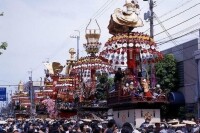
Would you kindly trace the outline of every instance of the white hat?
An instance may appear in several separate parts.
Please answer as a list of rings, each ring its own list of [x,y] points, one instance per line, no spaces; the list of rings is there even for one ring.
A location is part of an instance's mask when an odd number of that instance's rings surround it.
[[[82,121],[77,122],[80,124],[81,124],[85,123]]]
[[[177,130],[176,133],[185,133],[183,131],[179,130]]]
[[[71,120],[69,121],[73,123],[77,122],[73,119]]]
[[[101,124],[98,124],[98,127],[102,129],[103,128]]]
[[[165,127],[164,124],[161,124],[160,128],[161,127]]]
[[[126,87],[130,86],[128,85],[130,84],[126,83]]]

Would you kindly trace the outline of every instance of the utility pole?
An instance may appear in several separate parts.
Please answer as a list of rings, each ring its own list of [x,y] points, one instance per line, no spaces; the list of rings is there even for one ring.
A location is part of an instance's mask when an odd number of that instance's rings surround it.
[[[33,97],[34,93],[33,86],[32,73],[32,69],[30,72],[29,70],[30,74],[29,81],[30,79],[29,83],[29,87],[30,97],[31,104],[30,109],[30,117],[34,120],[32,121],[36,120],[34,118],[34,112],[35,114],[34,108],[35,110],[34,103],[34,95]]]
[[[153,0],[142,0],[144,1],[148,1],[149,3],[149,10],[148,12],[144,14],[144,20],[149,21],[150,23],[150,38],[154,39],[154,13],[153,9],[155,4],[155,1]],[[150,77],[151,83],[151,87],[155,87],[156,83],[155,72],[155,68],[154,64],[152,64],[150,65],[150,69],[151,79]]]
[[[154,11],[153,13],[154,1],[153,0],[149,0],[149,4],[150,16],[149,20],[150,22],[150,37],[153,38],[154,38]]]
[[[44,90],[42,88],[42,77],[40,77],[40,91]]]
[[[10,94],[11,99],[10,100],[11,106],[10,113],[12,117],[13,115],[13,107],[12,94],[12,90],[10,90],[11,93]]]
[[[142,0],[144,1],[148,1],[149,3],[149,11],[148,12],[144,14],[144,20],[151,22],[150,23],[150,37],[153,38],[154,38],[154,14],[153,10],[154,6],[154,0]]]
[[[79,47],[80,35],[80,31],[78,30],[74,30],[78,32],[78,35],[70,35],[70,38],[76,38],[77,40],[77,62],[79,58]]]

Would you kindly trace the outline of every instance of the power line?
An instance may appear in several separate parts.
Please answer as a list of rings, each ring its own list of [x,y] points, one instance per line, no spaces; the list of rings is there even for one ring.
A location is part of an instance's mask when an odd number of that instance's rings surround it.
[[[195,18],[200,15],[200,14],[198,14],[184,21],[182,21],[182,22],[175,25],[167,29],[168,30],[170,30],[176,27],[177,26],[178,26],[188,21],[193,19],[194,18]],[[154,36],[156,36],[163,33],[164,31],[158,33]]]
[[[93,14],[91,18],[94,19],[96,15],[101,9],[102,8],[111,0],[107,0],[97,11]]]
[[[166,29],[162,23],[159,19],[155,13],[155,17],[162,28],[166,34],[172,41],[172,43],[176,46],[177,46],[177,42],[175,40],[174,41],[172,37]]]
[[[167,12],[164,14],[158,17],[161,18],[166,15],[167,15],[172,12],[182,7],[187,4],[188,4],[194,0],[189,0],[187,1],[181,5],[177,7],[176,8],[171,10],[168,12]]]
[[[199,5],[200,5],[200,3],[198,3],[190,7],[185,10],[184,10],[181,12],[180,12],[177,14],[162,21],[160,22],[163,23],[175,17],[180,15],[185,12]],[[155,26],[160,25],[158,24],[160,23],[153,25]]]
[[[13,86],[17,86],[19,85],[9,84],[11,85],[7,84],[3,85],[4,84],[0,85],[1,86],[10,86],[8,87]]]
[[[187,1],[181,5],[177,7],[176,8],[171,10],[168,12],[167,12],[164,14],[158,17],[158,18],[162,18],[163,16],[167,15],[172,12],[178,9],[192,1],[194,0],[189,0]],[[148,29],[143,32],[145,33],[151,29],[149,27]],[[170,18],[172,17],[168,18],[168,19],[172,19]],[[166,21],[168,20],[163,20]],[[180,14],[179,13],[179,15],[180,15]],[[177,16],[178,16],[178,15],[177,14]],[[157,23],[157,25],[158,25],[158,24]],[[154,24],[154,26],[155,26],[155,25]]]
[[[90,17],[94,19],[96,17],[101,13],[102,13],[102,12],[105,8],[106,7],[114,0],[107,0],[95,13]],[[87,24],[85,23],[81,25],[77,28],[75,29],[81,30],[85,27],[83,26]],[[54,58],[58,52],[54,52],[56,54],[52,55],[51,56],[50,58]],[[58,48],[57,49],[56,51],[57,51],[65,45],[64,43],[63,45],[62,45]],[[110,2],[109,3],[109,1],[110,1]]]
[[[100,9],[98,11],[100,11],[98,14],[95,15],[93,15],[93,17],[91,17],[92,19],[96,18],[100,14],[105,10],[106,7],[108,7],[114,0],[110,0],[110,3],[109,0],[101,7],[102,9],[101,9],[101,12]],[[108,2],[109,2],[109,3]],[[108,4],[107,3],[108,3]],[[107,4],[107,5],[106,5]]]
[[[112,5],[113,7],[113,4],[110,4],[116,0],[113,0],[111,1],[110,2],[102,11],[101,14],[100,14],[94,17],[98,18],[102,16]]]
[[[188,35],[193,33],[199,31],[199,29],[196,29],[183,35],[179,36],[175,38],[172,39],[175,40]],[[170,40],[167,41],[159,42],[158,41],[157,46],[160,46],[166,43],[172,41]]]
[[[168,18],[160,22],[163,23],[172,19],[186,12],[186,11],[190,11],[188,10],[192,9],[197,6],[200,5],[200,3],[198,3],[182,11],[177,14],[175,14],[175,15]],[[148,28],[148,29],[143,32],[145,32],[149,31],[150,28]],[[155,26],[159,25],[159,23],[158,23],[153,26]],[[158,16],[157,18],[159,18]]]
[[[91,18],[93,18],[93,19],[105,10],[105,6],[106,8],[110,3],[111,5],[111,2],[114,0],[107,0],[97,11],[93,14]],[[48,58],[54,58],[56,55],[57,52],[58,53],[57,51],[61,50],[59,49],[61,48],[66,44],[61,45],[59,48],[57,48],[55,52],[52,53],[55,53],[54,55],[50,55],[52,56]],[[35,68],[34,68],[33,72],[34,71],[41,67],[41,65],[39,65]],[[83,23],[78,29],[82,29],[84,25]],[[107,3],[109,2],[109,4]]]
[[[90,18],[95,19],[98,15],[101,14],[102,12],[105,9],[105,7],[107,7],[113,0],[107,0]],[[85,24],[80,25],[78,28],[79,30],[83,29]],[[110,2],[109,1],[110,1]],[[108,2],[109,2],[109,3]],[[108,4],[107,4],[108,3]],[[100,12],[99,11],[100,11]]]
[[[106,7],[108,9],[112,6],[108,7],[108,6],[112,4],[111,3],[115,0],[107,0],[97,11],[93,14],[91,18],[95,19],[93,18],[98,17],[99,17],[104,14],[105,10],[106,12]],[[54,53],[56,54],[52,55],[50,55],[52,56],[48,58],[54,58],[58,52],[56,52],[60,50],[60,48],[61,48],[66,44],[64,44],[62,45],[58,48],[57,49]],[[41,65],[39,65],[32,70],[34,71],[41,67]],[[84,25],[83,23],[78,29],[83,29]]]
[[[199,22],[195,24],[180,31],[173,34],[171,35],[173,36],[187,31],[195,27],[200,25],[200,22]],[[159,42],[168,38],[169,37],[164,37],[166,38],[163,38],[159,40],[156,41]]]
[[[180,50],[184,50],[192,47],[195,46],[196,43],[192,43],[194,44],[188,45],[188,46],[181,49],[174,50],[173,52],[167,52],[167,50],[165,54],[174,53],[176,52],[177,54]],[[199,44],[198,42],[197,44]],[[163,51],[165,51],[164,49]]]

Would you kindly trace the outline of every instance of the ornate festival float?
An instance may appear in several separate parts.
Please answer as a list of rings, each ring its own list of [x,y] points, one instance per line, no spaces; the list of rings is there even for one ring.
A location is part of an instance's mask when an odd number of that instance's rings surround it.
[[[163,58],[162,54],[158,50],[156,44],[152,38],[148,35],[141,32],[133,31],[132,30],[138,27],[142,27],[143,23],[139,16],[139,5],[137,0],[127,0],[124,6],[127,10],[122,10],[118,7],[111,16],[110,22],[108,27],[109,33],[113,35],[106,43],[100,55],[101,56],[109,60],[115,70],[114,85],[109,91],[108,96],[108,106],[113,109],[108,111],[108,113],[113,116],[120,126],[125,122],[131,122],[138,127],[146,120],[156,122],[160,122],[160,109],[161,105],[169,103],[168,102],[166,95],[162,90],[160,86],[156,82],[154,64],[159,61]]]
[[[76,76],[72,75],[69,74],[72,68],[74,63],[76,62],[74,59],[74,55],[75,53],[73,48],[72,47],[69,51],[70,55],[70,60],[69,58],[66,62],[66,72],[63,74],[60,73],[63,71],[64,66],[57,62],[49,63],[45,63],[44,65],[46,66],[45,73],[46,74],[45,81],[45,88],[42,93],[43,97],[45,97],[41,103],[37,106],[45,105],[46,108],[50,118],[56,118],[60,117],[64,118],[68,118],[77,114],[77,104],[76,99],[79,98],[74,96],[78,96],[78,79]]]
[[[12,106],[14,110],[15,117],[16,119],[29,118],[30,116],[30,108],[31,104],[29,96],[29,93],[28,92],[24,90],[24,86],[22,82],[20,80],[20,83],[18,85],[18,89],[14,94],[11,99],[12,101]]]
[[[106,115],[108,109],[107,106],[106,96],[107,91],[106,91],[109,85],[107,81],[108,74],[112,73],[113,69],[106,58],[97,55],[102,44],[99,41],[100,36],[101,34],[101,30],[96,20],[96,25],[99,27],[95,29],[90,28],[92,19],[90,21],[86,28],[85,33],[85,37],[87,41],[88,42],[82,45],[84,46],[86,53],[87,51],[87,56],[83,57],[80,58],[74,65],[70,74],[78,76],[79,82],[79,89],[80,93],[79,94],[80,96],[79,100],[78,113],[79,111],[78,116],[81,118],[89,117],[93,119],[95,115],[96,116],[103,117],[103,114]]]

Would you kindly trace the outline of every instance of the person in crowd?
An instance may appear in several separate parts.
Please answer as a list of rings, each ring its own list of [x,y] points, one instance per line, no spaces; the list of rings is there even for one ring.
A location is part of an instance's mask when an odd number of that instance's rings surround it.
[[[173,128],[171,124],[168,125],[167,133],[175,133],[175,129]]]
[[[158,133],[167,133],[167,132],[166,128],[164,124],[161,124],[160,128],[161,128],[160,132]]]
[[[107,128],[104,132],[105,133],[117,133],[118,132],[117,127],[115,122],[116,121],[112,119],[108,121]]]
[[[120,66],[115,74],[114,78],[114,82],[117,83],[121,82],[124,76],[124,74],[121,69]]]
[[[115,74],[114,79],[114,90],[112,90],[112,92],[118,90],[119,86],[120,88],[120,82],[121,84],[123,77],[124,79],[124,74],[121,69],[120,66]]]

